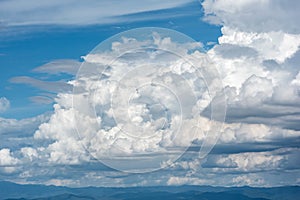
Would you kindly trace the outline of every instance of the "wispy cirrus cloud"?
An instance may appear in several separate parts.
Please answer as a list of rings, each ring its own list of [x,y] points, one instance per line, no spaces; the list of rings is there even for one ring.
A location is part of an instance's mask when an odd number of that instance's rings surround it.
[[[45,91],[52,92],[56,93],[66,91],[71,91],[72,89],[71,85],[63,81],[44,81],[40,80],[27,76],[21,76],[17,77],[14,77],[10,79],[10,82],[13,83],[22,84],[26,84],[36,88],[38,88]]]
[[[69,59],[62,59],[60,60],[54,60],[50,62],[43,65],[37,67],[32,70],[32,72],[45,75],[44,79],[40,79],[27,76],[21,76],[13,77],[9,79],[10,83],[17,84],[28,85],[35,88],[39,89],[41,91],[37,95],[29,97],[29,101],[39,104],[52,104],[57,93],[62,92],[70,92],[72,89],[72,85],[68,84],[68,80],[74,76],[78,70],[81,64],[81,62],[75,60]],[[4,106],[8,105],[5,98],[3,97],[0,102],[0,110],[4,111]]]
[[[45,73],[53,75],[57,75],[65,73],[66,74],[75,75],[77,72],[81,64],[82,63],[75,60],[67,59],[63,59],[61,60],[55,60],[38,67],[33,69],[32,71],[38,73]]]
[[[103,0],[99,1],[95,0],[81,1],[70,0],[62,1],[57,0],[51,1],[44,1],[32,0],[28,1],[24,0],[14,0],[10,1],[0,1],[0,22],[5,25],[11,26],[26,25],[82,25],[105,24],[123,21],[120,17],[121,16],[139,13],[173,8],[192,2],[191,0],[179,0],[175,1],[169,0],[162,1],[156,0],[149,0],[141,1],[133,0],[127,1],[117,0],[107,1]],[[138,18],[134,18],[133,21],[138,21]],[[128,20],[127,18],[123,20]]]

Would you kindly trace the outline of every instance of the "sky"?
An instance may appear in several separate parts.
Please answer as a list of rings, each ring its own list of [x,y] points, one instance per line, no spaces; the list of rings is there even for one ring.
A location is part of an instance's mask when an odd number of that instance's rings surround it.
[[[2,69],[0,87],[0,179],[20,183],[50,184],[76,187],[91,186],[122,186],[198,185],[271,187],[300,184],[300,45],[299,2],[291,0],[254,0],[234,1],[210,0],[198,1],[194,0],[160,1],[155,0],[105,1],[90,0],[82,2],[72,0],[62,1],[11,0],[0,2],[0,64]]]

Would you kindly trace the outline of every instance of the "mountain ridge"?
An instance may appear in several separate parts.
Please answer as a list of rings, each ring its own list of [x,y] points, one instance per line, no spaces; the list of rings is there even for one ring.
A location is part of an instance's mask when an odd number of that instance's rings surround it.
[[[300,195],[300,186],[288,186],[269,188],[261,188],[245,186],[241,187],[225,187],[203,186],[188,185],[176,186],[157,186],[141,187],[143,186],[135,187],[98,187],[92,186],[77,188],[62,186],[31,184],[21,184],[5,181],[0,181],[0,200],[52,200],[56,199],[77,200],[111,199],[118,200],[141,199],[145,200],[154,198],[167,200],[170,199],[182,199],[213,200],[218,199],[227,200],[232,200],[236,199],[241,200],[292,200],[297,199]]]

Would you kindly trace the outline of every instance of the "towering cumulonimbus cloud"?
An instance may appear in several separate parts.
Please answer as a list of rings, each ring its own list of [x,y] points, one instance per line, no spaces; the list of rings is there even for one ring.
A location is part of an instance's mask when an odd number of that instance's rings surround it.
[[[90,155],[109,166],[120,170],[137,172],[152,171],[162,167],[164,161],[174,162],[195,140],[203,141],[202,156],[206,155],[216,142],[225,113],[225,100],[222,94],[222,86],[217,72],[201,49],[202,45],[184,37],[176,32],[164,29],[145,28],[133,30],[122,34],[102,43],[84,58],[84,62],[78,72],[76,80],[70,82],[74,87],[73,94],[59,94],[55,108],[55,113],[48,123],[42,124],[35,135],[35,139],[53,139],[57,141],[48,146],[54,151],[57,149],[65,151],[64,146],[68,146],[68,152],[50,152],[50,161],[77,163],[82,159],[87,159],[83,150],[79,150],[80,143]],[[200,114],[206,107],[212,107],[211,119],[216,122],[211,122]],[[173,40],[168,34],[176,34],[178,42]],[[62,126],[56,125],[56,129],[50,129],[58,122]],[[168,36],[163,36],[154,31],[159,31]],[[125,34],[137,36],[129,37]],[[78,136],[74,131],[78,131]]]

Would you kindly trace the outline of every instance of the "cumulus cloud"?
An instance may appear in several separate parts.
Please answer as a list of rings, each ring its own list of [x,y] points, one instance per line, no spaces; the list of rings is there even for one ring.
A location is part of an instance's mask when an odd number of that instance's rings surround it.
[[[86,150],[94,157],[113,167],[120,167],[126,171],[133,166],[144,171],[146,166],[150,169],[161,168],[160,159],[176,159],[184,147],[185,149],[194,139],[194,124],[201,120],[200,113],[209,103],[211,97],[205,88],[209,86],[214,89],[209,92],[214,95],[218,92],[217,75],[212,72],[206,72],[209,68],[209,63],[205,61],[205,55],[198,50],[203,45],[195,42],[177,43],[167,37],[163,37],[154,32],[146,41],[140,41],[135,38],[129,38],[123,37],[111,44],[111,50],[102,52],[97,49],[88,55],[84,57],[85,61],[77,75],[78,79],[68,82],[74,86],[74,94],[60,93],[56,99],[54,114],[47,123],[42,124],[35,134],[35,138],[56,141],[46,148],[50,152],[49,161],[64,164],[76,164],[89,161]],[[185,60],[200,60],[204,64],[197,66],[203,73],[210,73],[209,78],[204,81],[201,77],[196,75],[198,69]],[[128,156],[128,159],[123,158],[124,164],[120,165],[119,156]],[[144,46],[149,46],[158,50],[152,52]],[[187,138],[183,133],[190,134]],[[166,150],[173,147],[174,151]],[[202,131],[200,137],[205,137]],[[127,49],[133,49],[132,53]],[[207,125],[206,131],[210,130]],[[85,151],[81,146],[85,146]],[[152,161],[157,158],[157,162]],[[133,161],[137,165],[132,165]]]
[[[40,124],[45,122],[50,119],[49,118],[51,113],[45,113],[45,114],[29,118],[18,120],[14,119],[0,118],[0,134],[1,138],[0,149],[9,147],[12,152],[17,154],[15,156],[22,160],[22,157],[19,151],[21,148],[26,147],[32,147],[37,148],[36,143],[33,139],[33,135],[40,125]]]
[[[288,33],[298,33],[300,32],[298,19],[299,15],[298,9],[300,5],[298,1],[288,0],[283,2],[279,0],[250,0],[238,1],[231,0],[227,1],[217,0],[205,0],[202,4],[205,14],[205,20],[211,23],[225,25],[232,28],[237,28],[240,30],[250,32],[260,32],[279,31],[283,30]]]
[[[30,118],[20,119],[20,120],[5,118],[0,118],[0,127],[1,127],[0,131],[0,135],[2,136],[6,135],[15,134],[19,136],[28,134],[32,134],[38,127],[41,123],[45,122],[49,119],[49,115],[52,113],[46,113],[41,115],[40,115]]]
[[[7,166],[14,165],[18,163],[18,159],[14,158],[11,153],[10,150],[11,149],[4,148],[6,149],[1,149],[0,152],[0,166]]]
[[[223,172],[232,172],[236,171],[241,173],[242,172],[248,172],[246,173],[261,171],[265,171],[285,169],[287,164],[290,160],[293,154],[290,154],[293,149],[279,149],[278,150],[266,152],[250,152],[235,154],[225,155],[209,156],[207,160],[203,165],[205,167],[210,167],[215,168],[215,172],[219,170]],[[298,154],[300,149],[294,149]]]
[[[232,29],[226,25],[221,29],[223,34],[218,40],[220,44],[226,44],[237,45],[246,48],[251,48],[259,53],[259,54],[263,59],[270,60],[272,59],[280,63],[282,63],[286,59],[292,57],[298,49],[300,42],[300,35],[296,34],[289,34],[283,31],[273,32],[274,31],[260,33],[258,32],[247,32],[241,31],[237,29]]]
[[[260,171],[284,170],[294,165],[291,161],[297,153],[298,149],[284,149],[286,142],[300,138],[300,131],[290,130],[275,126],[268,126],[265,120],[258,120],[249,124],[241,123],[239,119],[234,123],[224,124],[215,152],[218,152],[201,162],[196,154],[195,160],[172,162],[172,155],[177,152],[166,150],[187,147],[193,143],[200,144],[205,140],[205,133],[216,123],[221,126],[223,122],[213,122],[200,115],[210,104],[212,97],[206,96],[203,83],[190,73],[196,73],[194,69],[179,59],[161,52],[150,53],[141,51],[140,47],[146,44],[133,38],[122,38],[121,42],[113,43],[111,53],[105,52],[92,53],[84,57],[85,61],[85,66],[79,74],[79,79],[69,82],[75,86],[74,94],[64,93],[59,93],[56,99],[55,110],[49,121],[41,125],[34,135],[35,140],[45,140],[50,142],[46,147],[36,151],[22,150],[24,155],[28,159],[36,159],[35,151],[45,155],[44,160],[49,164],[85,165],[93,160],[91,156],[113,167],[120,165],[122,170],[129,170],[134,161],[137,168],[154,167],[168,167],[172,170],[178,168],[191,172],[190,176],[178,176],[165,178],[166,184],[210,184],[204,181],[201,168],[216,174],[225,173],[256,173]],[[267,76],[272,73],[266,70],[262,64],[252,58],[261,56],[259,52],[251,47],[244,48],[245,51],[233,50],[228,57],[222,55],[228,51],[220,51],[222,44],[207,52],[212,59],[222,61],[224,71],[221,75],[224,82],[230,109],[237,108],[250,112],[275,99],[274,94],[277,90],[276,83],[285,83],[285,76]],[[196,95],[195,107],[188,112],[182,114],[183,118],[181,129],[182,135],[172,135],[172,123],[178,123],[179,112],[176,108],[176,101],[172,101],[173,97],[168,91],[158,87],[147,87],[135,88],[139,84],[148,82],[155,86],[155,81],[162,84],[177,82],[180,90],[175,90],[183,102],[187,100],[178,92],[187,90],[180,87],[184,82],[176,77],[177,74],[191,79],[192,92]],[[171,40],[154,35],[160,48],[167,46],[175,51],[188,57],[185,44],[183,50],[180,46],[175,46]],[[162,63],[172,67],[159,68],[159,78],[151,79],[151,75],[157,75],[155,71],[149,69],[142,64],[147,55],[151,58],[146,62],[154,68],[159,57],[164,59]],[[112,58],[127,48],[139,49],[138,56],[134,58],[128,53],[111,63]],[[222,146],[227,145],[236,145],[240,146],[250,144],[246,153],[242,149],[222,151]],[[152,160],[160,154],[167,155],[169,159],[158,162],[159,166],[151,165],[147,160]],[[254,185],[259,182],[250,179],[243,184],[238,177],[229,177],[235,185],[246,184]],[[298,82],[298,74],[293,78],[288,78],[290,84],[296,86]],[[122,95],[119,83],[125,88],[132,88]],[[226,62],[230,63],[227,69],[235,70],[239,75],[226,71]],[[236,44],[229,44],[226,48],[241,48]],[[130,99],[130,106],[122,103],[124,99]],[[113,94],[117,104],[110,103]],[[130,165],[123,164],[127,157],[130,161]],[[197,52],[192,56],[204,56]],[[208,84],[213,84],[213,80],[208,80]],[[118,159],[121,155],[123,157],[122,162]],[[201,127],[196,131],[192,130],[197,127]],[[263,151],[269,148],[274,151]],[[103,78],[96,75],[102,73]],[[173,109],[171,113],[166,108]],[[215,179],[211,184],[216,184]],[[275,143],[269,147],[263,147]],[[193,44],[188,47],[194,48]],[[236,76],[241,79],[235,80]]]
[[[259,151],[249,149],[247,152],[229,153],[222,152],[209,154],[204,160],[197,159],[197,154],[189,153],[176,162],[169,165],[170,169],[170,173],[168,176],[167,183],[172,185],[191,184],[201,185],[232,186],[242,186],[246,185],[249,186],[260,187],[263,185],[269,187],[279,186],[283,184],[297,183],[297,179],[295,178],[299,173],[299,164],[300,160],[296,157],[299,153],[299,147],[297,148],[280,148],[275,150]],[[232,145],[225,147],[230,149]],[[177,172],[172,174],[171,172]]]
[[[32,161],[39,156],[37,150],[33,148],[29,147],[22,147],[24,148],[20,148],[22,149],[20,150],[22,154],[25,159],[29,159],[29,161]]]
[[[291,31],[290,21],[285,21],[286,17],[295,19],[293,13],[293,2],[288,1],[282,4],[277,1],[246,1],[235,3],[226,2],[220,1],[208,1],[203,2],[204,10],[208,21],[218,23],[222,25],[222,36],[218,38],[219,44],[214,46],[208,53],[215,62],[218,69],[221,75],[228,101],[227,122],[261,123],[269,125],[274,125],[290,129],[299,130],[299,118],[299,86],[296,84],[299,71],[299,65],[293,62],[299,58],[299,46],[300,36],[297,31]],[[269,11],[270,7],[278,9],[278,13]],[[280,14],[285,10],[290,10],[284,16]],[[258,23],[257,19],[264,23],[265,24]],[[253,12],[258,14],[249,14]]]
[[[217,146],[210,155],[196,166],[203,166],[201,170],[195,166],[195,160],[184,160],[170,166],[176,169],[191,169],[192,173],[179,177],[183,180],[203,177],[203,173],[221,174],[222,178],[212,175],[211,179],[216,180],[220,183],[224,182],[240,186],[246,185],[257,186],[274,186],[284,182],[297,184],[297,180],[293,177],[299,174],[298,164],[300,160],[294,156],[299,155],[299,104],[300,100],[298,80],[299,68],[299,23],[296,18],[298,6],[296,2],[288,1],[283,2],[275,1],[242,1],[238,2],[224,1],[213,1],[207,0],[202,3],[205,14],[205,18],[208,22],[221,25],[222,36],[218,38],[219,43],[212,48],[208,53],[220,72],[228,102],[226,123]],[[273,175],[273,171],[281,171],[281,175]]]
[[[297,27],[299,23],[295,21],[296,5],[288,1],[279,5],[279,1],[248,1],[238,2],[210,1],[203,1],[206,20],[212,23],[223,25],[221,29],[222,35],[219,39],[219,44],[215,45],[208,53],[220,72],[224,86],[228,104],[226,123],[218,143],[211,155],[208,156],[206,161],[184,160],[168,165],[172,168],[184,170],[190,169],[192,173],[170,179],[174,182],[181,180],[196,180],[203,177],[203,173],[210,173],[214,181],[228,183],[235,185],[268,186],[277,185],[280,178],[284,183],[291,182],[298,183],[293,176],[299,174],[298,165],[299,159],[295,159],[295,155],[299,155],[299,107],[299,89],[298,82],[299,66],[296,62],[299,58],[299,31]],[[272,171],[282,171],[285,177],[272,175]],[[222,174],[222,178],[217,177],[212,174]],[[290,173],[283,172],[287,169],[291,169]],[[271,11],[271,6],[278,12]],[[232,177],[231,173],[238,174]],[[199,165],[203,167],[200,171]]]
[[[3,173],[8,174],[12,173],[16,171],[16,166],[19,162],[19,160],[17,158],[13,157],[12,153],[11,153],[10,149],[5,148],[0,150],[0,171]]]

